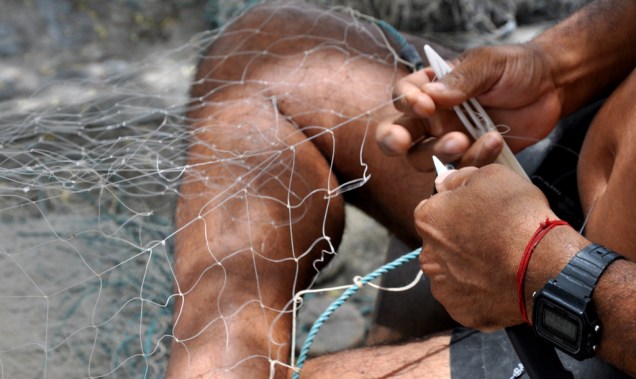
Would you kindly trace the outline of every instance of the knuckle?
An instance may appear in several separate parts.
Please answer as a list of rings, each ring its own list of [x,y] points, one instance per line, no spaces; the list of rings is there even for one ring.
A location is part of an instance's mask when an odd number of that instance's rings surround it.
[[[423,251],[419,256],[418,259],[420,267],[423,272],[427,274],[430,272],[430,267],[431,269],[429,262],[430,261],[429,254],[425,254]]]
[[[486,176],[491,177],[499,173],[503,170],[504,170],[504,166],[499,164],[488,164],[488,165],[481,167],[478,172],[482,176]]]
[[[447,122],[448,118],[448,114],[445,112],[440,112],[436,116],[429,119],[429,124],[430,134],[433,136],[439,137],[444,135],[446,126],[450,123]]]
[[[414,218],[419,221],[420,220],[424,221],[425,217],[426,217],[427,211],[426,211],[428,199],[424,199],[426,200],[421,201],[416,207],[414,211]]]
[[[448,75],[444,79],[448,85],[457,88],[474,95],[486,91],[491,84],[490,76],[499,70],[494,68],[499,67],[500,60],[497,48],[490,46],[472,48],[465,52],[460,59],[460,65]]]
[[[417,206],[414,212],[415,225],[418,235],[423,238],[429,236],[434,214],[434,210],[430,207],[428,200],[424,200]]]
[[[405,112],[410,106],[406,97],[406,96],[403,95],[396,91],[393,95],[393,104],[396,109],[397,110],[401,112]]]
[[[443,297],[440,289],[440,285],[434,280],[431,280],[430,284],[430,288],[432,296],[444,306],[448,308],[448,305],[445,300],[444,295]]]

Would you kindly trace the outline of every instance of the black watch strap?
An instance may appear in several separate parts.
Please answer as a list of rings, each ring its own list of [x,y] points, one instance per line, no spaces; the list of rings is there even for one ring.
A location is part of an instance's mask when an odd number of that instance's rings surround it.
[[[590,298],[594,289],[597,284],[599,279],[603,272],[611,263],[617,259],[625,259],[622,256],[604,247],[597,244],[591,244],[577,253],[554,280],[557,281],[559,287],[567,290],[572,294],[581,299]]]
[[[536,333],[563,351],[580,360],[593,356],[600,340],[601,325],[592,298],[592,293],[605,269],[613,262],[624,257],[602,246],[595,244],[591,244],[577,253],[556,277],[548,281],[544,287],[535,294],[533,309],[533,326]]]

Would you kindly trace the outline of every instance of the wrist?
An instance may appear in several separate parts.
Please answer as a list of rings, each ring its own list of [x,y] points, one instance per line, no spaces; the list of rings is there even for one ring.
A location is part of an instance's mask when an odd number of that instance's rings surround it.
[[[597,353],[604,328],[598,314],[593,298],[599,280],[609,266],[616,261],[626,259],[619,254],[598,244],[591,243],[575,255],[558,275],[550,280],[534,297],[533,314],[533,328],[538,335],[573,357],[578,360],[590,358]]]
[[[550,231],[536,247],[532,258],[528,266],[525,281],[525,292],[526,308],[529,320],[533,320],[533,294],[543,288],[547,281],[557,276],[569,262],[574,255],[590,243],[574,229],[568,226],[561,226]]]
[[[534,50],[535,59],[540,61],[546,72],[547,79],[557,95],[561,108],[561,116],[564,116],[577,109],[578,105],[571,104],[572,100],[571,88],[575,87],[578,82],[585,78],[585,74],[580,72],[581,70],[580,60],[575,49],[562,48],[565,41],[561,41],[561,38],[547,34],[542,34],[527,43],[530,48]]]
[[[633,313],[629,311],[633,307],[636,290],[636,264],[627,260],[619,260],[610,265],[600,278],[592,297],[597,310],[600,321],[603,326],[602,336],[599,347],[598,355],[621,367],[627,367],[625,362],[619,360],[628,358],[632,355],[622,353],[626,346],[636,346],[636,333],[628,333],[626,326],[633,324]]]

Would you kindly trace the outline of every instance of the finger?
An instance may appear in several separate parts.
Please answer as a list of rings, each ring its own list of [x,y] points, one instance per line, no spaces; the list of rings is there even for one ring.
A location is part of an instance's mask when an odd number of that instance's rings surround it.
[[[435,105],[432,99],[422,91],[422,86],[430,82],[428,74],[425,70],[420,70],[398,81],[394,89],[393,97],[395,108],[399,111],[412,116],[427,117],[435,112]]]
[[[376,130],[376,140],[381,150],[386,154],[391,156],[405,154],[413,146],[414,142],[423,139],[427,134],[428,124],[428,120],[407,116],[403,116],[395,120],[387,120],[380,123]]]
[[[426,240],[429,236],[431,222],[430,218],[435,214],[435,206],[430,204],[429,199],[423,199],[418,205],[414,211],[413,217],[414,216],[416,231],[422,240],[423,244],[420,256],[420,260],[430,257],[431,251],[431,244]]]
[[[435,179],[434,183],[437,191],[440,192],[441,184],[445,181],[447,177],[453,174],[453,173],[458,170],[453,169],[452,170],[448,170],[439,174]]]
[[[484,47],[470,50],[463,54],[458,65],[453,70],[438,81],[424,85],[423,90],[438,106],[445,107],[451,107],[459,104],[471,98],[487,92],[500,78],[505,67],[501,59],[497,59],[491,47]]]
[[[429,82],[431,82],[436,79],[436,76],[432,67],[428,66],[421,70],[427,75],[428,81]],[[424,82],[423,84],[425,84]]]
[[[478,168],[474,167],[465,167],[458,170],[454,170],[444,178],[438,184],[436,180],[436,187],[439,193],[452,190],[457,189],[457,188],[466,184],[470,178],[474,175]]]
[[[450,132],[439,138],[433,148],[433,154],[439,158],[443,163],[451,163],[460,159],[469,149],[472,142],[468,136],[462,132],[455,131],[457,132]]]
[[[558,121],[559,113],[547,114],[542,113],[544,109],[551,108],[550,99],[541,99],[528,106],[525,106],[523,110],[515,109],[496,109],[488,108],[486,109],[492,119],[498,126],[499,131],[503,134],[506,141],[513,152],[517,152],[524,148],[545,138],[552,130]],[[530,117],[525,117],[525,115],[532,115],[534,114],[541,114],[541,123],[544,127],[537,127],[537,122]]]
[[[416,170],[424,172],[430,172],[434,170],[434,166],[431,157],[434,155],[444,162],[453,162],[461,158],[469,148],[471,143],[468,137],[464,134],[460,132],[451,132],[444,135],[440,138],[429,138],[413,146],[408,152],[407,157],[410,163]]]
[[[444,109],[438,108],[435,113],[428,118],[430,126],[430,134],[434,136],[439,137],[451,131],[465,131],[465,128],[455,113],[455,112],[449,109]]]
[[[494,131],[485,134],[476,141],[465,153],[458,162],[458,167],[474,166],[481,167],[494,162],[502,151],[504,144],[503,137],[498,132]]]
[[[427,244],[423,243],[422,251],[419,256],[419,261],[420,269],[428,276],[430,281],[433,278],[439,279],[439,278],[443,273],[443,266],[438,259],[435,259],[436,255],[433,249],[427,248]]]

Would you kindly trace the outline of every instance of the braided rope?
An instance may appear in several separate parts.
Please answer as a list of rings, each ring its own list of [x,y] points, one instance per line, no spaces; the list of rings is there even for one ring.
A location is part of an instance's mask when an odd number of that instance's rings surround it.
[[[393,270],[401,265],[418,257],[421,251],[421,247],[411,252],[402,256],[395,260],[384,265],[363,277],[353,285],[347,288],[318,318],[314,323],[307,336],[299,355],[293,379],[298,379],[300,374],[301,369],[308,356],[309,350],[318,332],[331,315],[351,297],[355,293],[366,284],[386,273]]]

